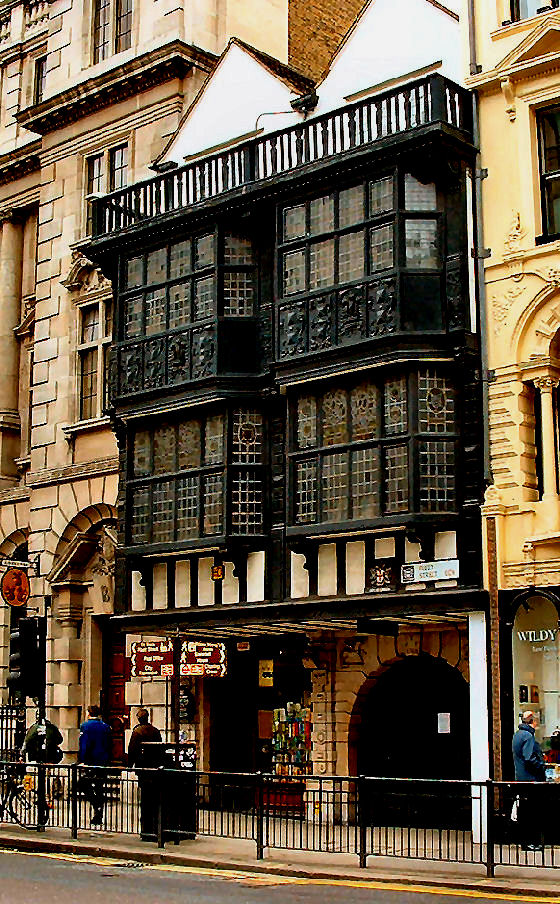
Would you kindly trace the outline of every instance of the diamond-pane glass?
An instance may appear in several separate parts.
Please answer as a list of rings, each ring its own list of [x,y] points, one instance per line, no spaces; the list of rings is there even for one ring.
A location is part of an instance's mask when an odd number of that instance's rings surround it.
[[[207,318],[214,315],[215,306],[214,302],[215,294],[215,280],[213,276],[209,276],[195,281],[195,297],[194,301],[195,313],[194,315],[196,320]]]
[[[384,225],[370,230],[370,268],[371,272],[375,272],[384,269],[393,267],[394,260],[393,241],[393,229],[392,225]]]
[[[420,211],[425,210],[433,211],[437,209],[437,195],[435,183],[422,183],[411,175],[406,173],[405,178],[405,206],[407,210]]]
[[[171,425],[163,425],[155,430],[153,436],[153,473],[169,473],[176,470],[175,463],[175,428]]]
[[[222,464],[224,460],[224,420],[222,415],[217,415],[208,418],[206,422],[204,465]]]
[[[348,442],[349,438],[347,403],[347,396],[345,390],[337,389],[328,392],[324,394],[322,401],[323,445],[333,445]]]
[[[299,523],[307,523],[315,521],[317,516],[317,461],[313,458],[296,463],[296,521]]]
[[[331,195],[315,199],[310,202],[310,234],[315,235],[319,233],[332,231],[334,228],[334,197]]]
[[[191,243],[189,239],[170,245],[170,259],[169,261],[170,271],[169,275],[171,279],[179,278],[191,272]]]
[[[297,421],[297,442],[300,449],[317,446],[317,405],[315,397],[311,396],[306,396],[298,398]]]
[[[301,292],[305,289],[305,255],[304,251],[295,251],[284,254],[283,281],[283,295],[289,295]]]
[[[344,452],[324,456],[322,465],[322,498],[323,520],[328,521],[342,521],[348,519],[349,488],[348,484],[349,478],[348,453]]]
[[[385,433],[389,435],[399,433],[406,432],[408,426],[407,405],[407,383],[406,378],[402,377],[386,381],[384,389],[384,404],[385,426]]]
[[[145,299],[145,330],[147,336],[165,331],[166,327],[166,294],[165,289],[159,289],[155,291],[146,292]]]
[[[340,283],[363,278],[364,272],[364,233],[361,231],[341,235],[339,239],[339,274],[338,279]]]
[[[183,470],[200,467],[201,461],[201,425],[199,420],[190,420],[179,424],[178,429],[178,441],[177,451],[178,459],[178,469]]]
[[[134,437],[133,460],[133,472],[135,477],[148,476],[151,472],[151,441],[150,432],[146,430],[137,431]]]
[[[344,228],[362,222],[364,218],[364,192],[363,185],[359,185],[339,192],[339,227]]]
[[[226,234],[224,238],[224,263],[227,265],[249,265],[253,263],[253,253],[251,241],[247,238]]]
[[[283,214],[284,234],[284,240],[289,241],[293,239],[302,237],[306,234],[305,215],[305,205],[298,205],[298,206],[285,209]]]
[[[370,216],[372,216],[392,210],[394,205],[393,194],[393,177],[390,176],[370,183],[369,190],[369,204]]]
[[[325,241],[310,245],[309,260],[309,289],[315,289],[325,287],[332,286],[334,282],[334,239],[329,239]]]

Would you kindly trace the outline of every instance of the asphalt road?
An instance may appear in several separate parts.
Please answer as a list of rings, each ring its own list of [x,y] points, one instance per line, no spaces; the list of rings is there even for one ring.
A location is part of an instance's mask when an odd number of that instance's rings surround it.
[[[0,904],[126,904],[235,904],[347,904],[349,897],[353,904],[457,904],[469,898],[493,904],[497,901],[544,901],[538,897],[509,898],[505,895],[493,894],[488,899],[483,892],[472,891],[451,893],[444,889],[411,891],[394,885],[389,888],[375,882],[344,880],[340,882],[295,879],[287,877],[213,870],[197,871],[192,868],[164,866],[149,867],[98,858],[71,857],[64,855],[39,855],[0,851]]]

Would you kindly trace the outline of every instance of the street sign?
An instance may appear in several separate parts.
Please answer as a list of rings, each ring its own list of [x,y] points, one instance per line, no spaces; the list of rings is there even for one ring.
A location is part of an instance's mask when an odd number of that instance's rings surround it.
[[[204,677],[225,677],[227,671],[226,650],[225,644],[221,643],[190,641],[185,641],[182,646],[180,672],[181,676]]]
[[[131,677],[173,677],[173,644],[171,638],[157,641],[141,642],[135,642],[131,644]]]
[[[27,570],[32,567],[32,563],[26,561],[22,561],[5,558],[0,558],[0,565],[9,568],[19,568]]]
[[[21,568],[10,567],[5,571],[0,580],[0,595],[4,602],[13,607],[20,607],[25,606],[30,596],[30,586],[27,571]]]
[[[401,579],[402,583],[415,583],[455,579],[459,578],[459,561],[455,559],[441,560],[431,562],[425,562],[413,563],[401,566]]]

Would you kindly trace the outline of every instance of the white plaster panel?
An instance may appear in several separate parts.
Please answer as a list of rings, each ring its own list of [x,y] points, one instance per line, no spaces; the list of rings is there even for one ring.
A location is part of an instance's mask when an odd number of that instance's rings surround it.
[[[365,593],[365,543],[362,541],[354,541],[346,544],[346,591],[349,595]]]
[[[333,543],[329,544],[320,544],[318,552],[318,595],[323,596],[332,596],[336,594],[336,545]]]
[[[225,572],[222,587],[222,604],[233,604],[239,602],[239,581],[233,574],[234,564],[230,562],[224,562],[224,568]]]
[[[211,569],[214,561],[213,557],[206,557],[199,560],[198,573],[198,605],[203,606],[214,605],[214,583],[211,577]]]
[[[190,606],[190,562],[187,560],[177,560],[175,567],[175,608],[181,608]]]
[[[394,537],[383,537],[375,539],[375,558],[391,558],[395,556],[395,541]]]
[[[141,585],[141,573],[137,571],[132,571],[131,590],[131,609],[134,611],[142,611],[146,609],[146,598],[145,587]]]
[[[164,563],[157,563],[153,568],[153,608],[159,610],[166,609],[168,605],[167,592],[167,565]]]
[[[454,531],[445,531],[443,532],[436,532],[435,537],[435,550],[434,554],[436,559],[452,559],[456,557],[457,553],[456,532]]]
[[[291,598],[301,598],[309,596],[309,574],[304,568],[305,560],[305,556],[292,551],[290,554],[290,594]]]
[[[265,552],[260,550],[248,554],[247,559],[247,602],[258,602],[264,600],[265,557]]]

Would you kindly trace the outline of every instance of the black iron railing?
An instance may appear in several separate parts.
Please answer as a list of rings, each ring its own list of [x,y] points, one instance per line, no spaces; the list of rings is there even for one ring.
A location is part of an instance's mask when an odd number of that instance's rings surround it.
[[[432,75],[345,107],[221,152],[199,159],[150,179],[116,191],[93,202],[93,236],[97,237],[119,231],[147,219],[152,219],[205,202],[220,195],[365,148],[385,139],[411,132],[429,124],[442,123],[470,134],[472,127],[471,97],[468,92],[440,75]]]
[[[362,868],[372,856],[477,864],[493,876],[496,865],[560,867],[560,832],[556,817],[560,803],[560,783],[509,783],[317,776],[289,777],[255,774],[237,774],[158,769],[127,771],[118,767],[50,766],[28,765],[11,762],[0,763],[0,822],[42,830],[49,827],[68,829],[75,839],[83,829],[138,835],[163,847],[168,840],[192,839],[197,835],[242,839],[256,843],[257,857],[261,859],[266,847],[356,855]]]
[[[0,706],[0,760],[8,760],[17,759],[25,737],[26,729],[26,712],[24,706],[6,704]]]

